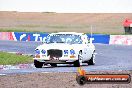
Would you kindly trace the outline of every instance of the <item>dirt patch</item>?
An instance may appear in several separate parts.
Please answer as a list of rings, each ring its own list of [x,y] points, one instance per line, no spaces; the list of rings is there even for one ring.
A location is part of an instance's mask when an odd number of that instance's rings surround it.
[[[14,30],[25,30],[34,31],[47,32],[51,32],[68,31],[83,32],[87,33],[91,31],[90,30],[91,24],[93,27],[93,32],[96,33],[102,33],[111,34],[109,33],[116,34],[123,34],[124,32],[123,28],[122,23],[126,18],[132,19],[132,13],[95,13],[47,13],[23,12],[0,12],[0,29],[7,30],[11,29]]]
[[[0,88],[81,88],[79,87],[84,88],[131,88],[132,86],[132,82],[128,84],[86,84],[82,86],[78,85],[75,79],[76,73],[32,73],[30,74],[21,74],[20,76],[20,74],[4,76],[0,76]],[[131,75],[132,77],[132,72],[130,71],[109,71],[105,72],[89,72],[90,74],[94,74],[98,73],[103,74],[108,74],[112,73],[119,74],[125,73],[126,75],[126,73]]]

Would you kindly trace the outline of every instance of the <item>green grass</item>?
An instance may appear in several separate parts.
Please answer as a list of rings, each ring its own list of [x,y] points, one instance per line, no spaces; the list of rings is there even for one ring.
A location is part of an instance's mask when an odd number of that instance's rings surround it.
[[[19,55],[8,53],[4,52],[0,52],[0,65],[13,65],[27,63],[32,63],[33,61],[32,57]]]
[[[44,30],[37,28],[39,29],[35,28],[37,29],[32,28],[28,28],[29,26],[28,24],[28,27],[24,27],[24,28],[19,27],[13,28],[14,27],[10,28],[0,28],[0,32],[30,32],[41,33],[39,32],[43,33],[58,32],[62,31],[65,32],[69,30],[69,31],[73,30],[77,31],[81,29],[82,31],[82,32],[86,33],[90,33],[90,26],[86,25],[81,26],[81,25],[76,26],[78,25],[68,25],[70,26],[66,25],[44,25],[43,28],[48,30]],[[122,32],[118,32],[119,30],[118,29],[120,28],[113,28],[118,31],[113,32],[115,31],[113,31],[110,32],[109,30],[107,31],[108,30],[105,31],[95,31],[93,28],[93,34],[105,34],[120,35],[124,35],[126,34]],[[30,27],[34,27],[32,26],[36,27],[38,27],[34,25],[30,25]],[[84,30],[89,29],[87,32]],[[99,28],[95,28],[96,30]],[[106,29],[105,26],[104,28]],[[102,29],[101,27],[100,29]],[[52,31],[49,31],[50,30]]]
[[[0,32],[29,32],[29,31],[25,29],[21,29],[11,28],[0,28]]]
[[[0,32],[40,32],[38,31],[31,31],[26,29],[22,29],[18,28],[19,29],[13,28],[0,28]]]
[[[15,29],[17,28],[0,28],[0,32],[30,32],[41,33],[39,32],[44,33],[48,33],[46,32],[42,32],[38,30],[39,31],[33,30],[23,29],[19,28]]]

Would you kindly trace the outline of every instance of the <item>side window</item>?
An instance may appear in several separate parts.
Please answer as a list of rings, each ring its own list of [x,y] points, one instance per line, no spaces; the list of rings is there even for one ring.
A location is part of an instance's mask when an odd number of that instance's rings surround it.
[[[86,38],[85,41],[86,43],[84,44],[88,44],[89,42],[89,40],[87,36],[84,37]]]
[[[88,44],[89,42],[88,43],[89,38],[88,40],[87,36],[84,35],[82,36],[83,44]]]
[[[90,40],[88,36],[87,39],[88,43],[90,43]]]

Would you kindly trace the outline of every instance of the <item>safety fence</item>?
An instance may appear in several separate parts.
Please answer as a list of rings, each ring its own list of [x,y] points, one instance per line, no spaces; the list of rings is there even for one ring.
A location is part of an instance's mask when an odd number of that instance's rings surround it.
[[[48,33],[41,33],[27,32],[0,32],[0,40],[5,40],[20,41],[42,41],[40,42],[45,41],[45,39],[48,35]],[[113,35],[99,34],[94,34],[90,35],[92,34],[87,34],[87,35],[90,39],[91,37],[94,38],[93,43],[109,44],[115,44],[128,45],[132,45],[132,35]]]

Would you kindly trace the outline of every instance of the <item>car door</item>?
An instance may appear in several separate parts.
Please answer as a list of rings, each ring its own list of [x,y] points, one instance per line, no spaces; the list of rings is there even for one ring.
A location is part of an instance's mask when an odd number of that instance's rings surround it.
[[[83,36],[82,40],[83,38],[83,61],[86,61],[90,59],[92,55],[92,51],[90,43],[88,41],[87,36]]]

